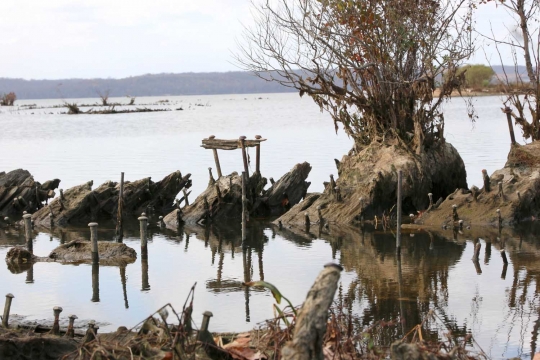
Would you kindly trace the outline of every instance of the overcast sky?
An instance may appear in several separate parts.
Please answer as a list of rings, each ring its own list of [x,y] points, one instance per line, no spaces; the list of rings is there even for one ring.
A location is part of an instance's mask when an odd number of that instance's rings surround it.
[[[228,71],[239,70],[232,64],[231,53],[236,47],[236,39],[240,38],[242,25],[251,23],[250,0],[125,0],[25,0],[3,2],[0,12],[0,77],[13,77],[29,79],[92,78],[119,78],[150,73]],[[500,36],[507,32],[502,23],[509,18],[503,9],[496,10],[493,4],[481,6],[476,16],[479,30],[489,32],[489,20]],[[486,62],[484,54],[480,52],[470,61],[474,63]],[[498,59],[493,57],[493,64],[499,64]]]

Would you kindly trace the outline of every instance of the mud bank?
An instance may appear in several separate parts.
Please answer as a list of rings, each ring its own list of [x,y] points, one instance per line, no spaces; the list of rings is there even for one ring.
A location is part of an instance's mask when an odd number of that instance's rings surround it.
[[[354,149],[340,161],[336,160],[339,178],[335,179],[331,175],[323,193],[314,193],[307,196],[304,200],[278,219],[275,223],[292,224],[305,224],[307,215],[310,223],[319,223],[322,217],[326,223],[349,224],[365,219],[373,219],[375,215],[379,216],[384,212],[389,213],[396,202],[397,177],[400,169],[403,173],[403,208],[405,212],[414,212],[427,208],[429,201],[427,194],[432,193],[435,199],[446,197],[458,188],[466,188],[466,173],[463,161],[456,149],[449,143],[436,144],[419,155],[413,153],[398,144],[388,144],[376,142],[362,148]]]

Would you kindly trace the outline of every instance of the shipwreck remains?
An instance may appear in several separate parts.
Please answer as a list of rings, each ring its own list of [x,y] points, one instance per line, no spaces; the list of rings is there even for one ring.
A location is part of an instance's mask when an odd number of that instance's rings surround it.
[[[486,170],[482,170],[484,182],[481,189],[473,185],[470,189],[459,187],[440,203],[422,214],[415,222],[419,226],[467,227],[473,225],[484,225],[503,226],[514,225],[520,222],[540,218],[540,145],[537,141],[527,145],[512,144],[505,166],[489,176]]]
[[[277,181],[270,179],[271,185],[268,189],[264,189],[268,181],[260,174],[260,143],[266,140],[257,135],[254,140],[248,140],[244,137],[240,137],[239,140],[222,140],[212,136],[202,141],[202,147],[213,150],[218,178],[214,179],[211,168],[209,168],[209,183],[207,189],[197,197],[193,203],[189,204],[187,200],[187,193],[177,204],[177,208],[163,219],[167,227],[174,229],[183,223],[204,225],[210,222],[231,221],[240,221],[242,214],[242,175],[235,172],[223,177],[217,150],[241,150],[244,169],[246,176],[246,193],[247,211],[249,216],[261,218],[280,215],[288,211],[290,207],[299,202],[305,197],[310,184],[306,180],[311,170],[310,164],[306,162],[294,166],[290,171]],[[256,147],[256,171],[249,177],[248,159],[245,149],[249,147]],[[181,207],[181,202],[185,202],[185,207]]]
[[[365,146],[358,145],[340,160],[336,160],[338,175],[337,179],[331,174],[328,182],[324,182],[325,188],[324,193],[312,193],[277,220],[275,224],[287,224],[304,225],[317,224],[322,225],[330,223],[343,224],[351,224],[374,218],[391,212],[395,213],[396,195],[399,169],[403,172],[403,212],[408,213],[415,213],[428,207],[429,200],[426,194],[431,193],[436,199],[446,197],[457,188],[466,188],[466,173],[463,161],[456,149],[451,144],[444,142],[432,143],[430,150],[417,155],[398,142],[380,140]]]
[[[69,189],[64,192],[60,189],[60,196],[56,198],[46,207],[42,208],[33,214],[32,218],[36,225],[45,227],[84,224],[92,221],[117,219],[118,213],[118,206],[120,190],[120,183],[109,181],[92,190],[93,180],[89,182]],[[154,214],[166,214],[174,209],[173,203],[176,196],[182,190],[191,186],[190,174],[183,176],[180,171],[176,171],[157,182],[153,182],[150,177],[131,182],[126,181],[123,190],[123,210],[125,214],[139,215],[143,212]]]
[[[53,198],[56,194],[54,190],[58,188],[60,182],[59,178],[47,181],[42,184],[34,180],[34,177],[26,170],[18,169],[6,173],[0,171],[0,215],[9,217],[13,216],[17,217],[22,215],[23,211],[33,212],[43,207],[43,202],[48,203],[49,199]]]

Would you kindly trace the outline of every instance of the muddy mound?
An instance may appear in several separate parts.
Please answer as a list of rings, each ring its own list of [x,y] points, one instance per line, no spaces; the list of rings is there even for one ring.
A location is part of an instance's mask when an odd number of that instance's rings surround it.
[[[48,258],[56,261],[65,262],[85,262],[92,261],[91,242],[87,241],[75,240],[65,244],[61,245],[55,249],[49,254]],[[100,264],[105,263],[131,263],[135,261],[137,257],[136,251],[122,243],[104,242],[98,242],[98,249]]]
[[[396,202],[398,170],[403,170],[403,210],[407,213],[425,209],[429,203],[428,193],[432,193],[434,198],[445,197],[457,188],[466,187],[466,173],[464,163],[456,149],[449,143],[437,144],[418,155],[397,144],[391,144],[375,142],[368,146],[353,150],[340,161],[336,161],[339,177],[336,181],[331,177],[322,194],[311,194],[275,222],[303,224],[307,213],[311,222],[319,222],[318,208],[326,222],[345,224],[350,224],[363,218],[367,219],[391,210]]]
[[[0,215],[5,216],[20,216],[23,211],[34,212],[35,210],[43,207],[42,202],[46,202],[55,196],[54,190],[59,187],[60,179],[49,180],[42,184],[34,180],[33,176],[26,170],[18,169],[7,173],[0,171]]]
[[[109,181],[103,184],[96,189],[92,190],[93,181],[89,181],[88,183],[71,188],[60,194],[60,196],[53,200],[49,206],[36,212],[32,217],[36,225],[51,227],[51,220],[58,226],[65,226],[69,224],[85,224],[92,221],[116,219],[117,214],[120,185],[116,182]],[[174,209],[173,202],[177,194],[183,189],[191,186],[190,173],[183,177],[179,170],[154,183],[150,178],[124,183],[124,213],[136,216],[144,212],[150,212],[158,214],[166,214]]]
[[[76,350],[79,343],[72,339],[67,338],[63,338],[47,335],[34,334],[31,332],[18,332],[0,328],[0,359],[58,359],[67,354]]]
[[[500,225],[513,225],[522,221],[532,220],[540,217],[540,143],[534,143],[523,146],[513,144],[505,167],[496,171],[490,176],[486,178],[484,186],[480,189],[476,187],[458,190],[449,195],[435,210],[424,213],[415,223],[433,226],[452,226],[462,220],[464,225]],[[454,205],[458,216],[454,218]]]

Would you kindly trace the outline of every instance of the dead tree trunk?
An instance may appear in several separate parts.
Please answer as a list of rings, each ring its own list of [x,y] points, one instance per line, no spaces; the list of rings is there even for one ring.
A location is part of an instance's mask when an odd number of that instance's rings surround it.
[[[324,359],[323,352],[323,340],[326,332],[328,317],[328,311],[333,300],[338,284],[342,267],[336,264],[328,264],[318,276],[308,294],[306,300],[299,312],[297,321],[292,341],[288,342],[283,349],[282,354],[284,360],[309,360],[313,359],[320,360]]]

